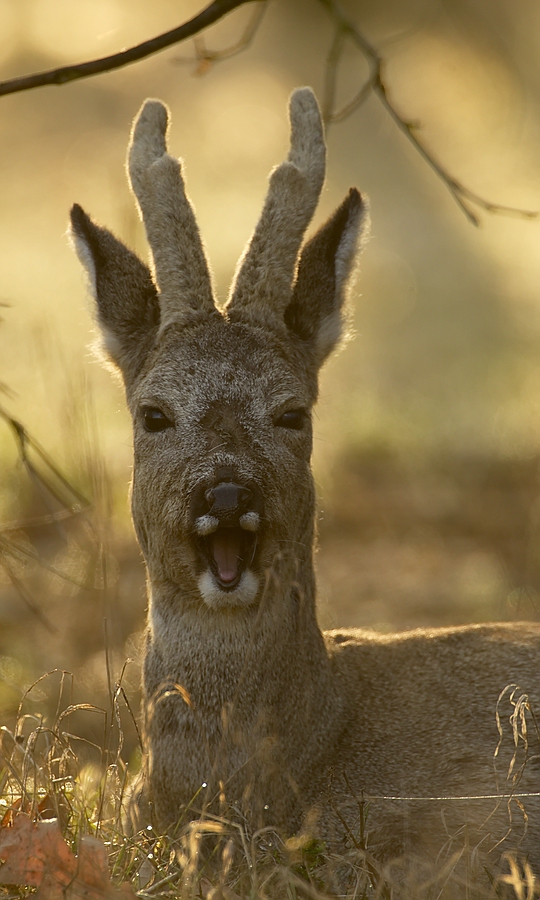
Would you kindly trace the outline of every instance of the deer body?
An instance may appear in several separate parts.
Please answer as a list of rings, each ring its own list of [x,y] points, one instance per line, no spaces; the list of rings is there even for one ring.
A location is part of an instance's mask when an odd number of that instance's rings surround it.
[[[253,829],[270,824],[288,835],[307,828],[337,849],[355,840],[364,799],[370,799],[370,845],[387,857],[450,845],[466,819],[488,851],[508,833],[508,801],[432,802],[427,799],[537,791],[537,737],[507,723],[514,706],[501,704],[502,739],[498,757],[497,700],[507,685],[519,685],[538,706],[540,699],[540,627],[533,624],[477,626],[386,636],[358,631],[321,633],[316,620],[313,554],[315,503],[311,469],[311,411],[317,397],[318,370],[341,336],[346,291],[366,217],[365,205],[354,188],[328,222],[302,246],[324,180],[324,142],[317,104],[309,89],[300,89],[291,97],[291,149],[288,159],[273,172],[262,216],[237,272],[229,302],[222,312],[215,306],[206,259],[178,164],[166,151],[167,112],[159,101],[147,101],[136,121],[129,152],[129,172],[153,252],[154,274],[109,232],[95,225],[78,206],[71,211],[74,240],[92,285],[106,352],[122,373],[134,425],[133,518],[149,576],[149,614],[144,669],[145,792],[161,827],[173,830],[180,819],[207,811],[238,815]],[[529,813],[528,834],[509,843],[539,856],[540,819],[538,797],[521,800]],[[514,752],[513,782],[506,777]]]

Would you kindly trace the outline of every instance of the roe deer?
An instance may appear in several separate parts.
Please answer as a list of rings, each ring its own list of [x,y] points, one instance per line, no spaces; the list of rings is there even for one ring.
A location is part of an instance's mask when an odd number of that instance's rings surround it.
[[[272,172],[262,215],[239,265],[225,309],[216,307],[208,264],[178,163],[166,151],[168,113],[161,101],[147,100],[135,121],[129,149],[129,179],[143,219],[153,258],[152,270],[75,204],[71,213],[73,240],[90,279],[106,352],[123,377],[134,430],[133,519],[148,571],[149,608],[144,667],[145,794],[161,829],[173,829],[182,816],[224,810],[256,829],[267,824],[290,836],[304,828],[338,851],[358,832],[362,801],[369,800],[369,849],[384,858],[455,848],[466,822],[468,844],[489,851],[498,844],[540,859],[539,763],[537,734],[525,728],[531,702],[540,700],[540,625],[523,623],[457,627],[389,635],[355,630],[320,633],[315,612],[314,537],[315,501],[310,462],[318,370],[343,334],[347,287],[367,225],[367,206],[354,187],[325,225],[303,245],[325,178],[325,146],[319,108],[310,88],[295,90],[290,101],[291,147],[287,160]],[[527,829],[510,795],[520,802],[529,816]],[[507,686],[520,686],[528,695],[514,691],[497,700]],[[508,828],[511,809],[517,826]]]

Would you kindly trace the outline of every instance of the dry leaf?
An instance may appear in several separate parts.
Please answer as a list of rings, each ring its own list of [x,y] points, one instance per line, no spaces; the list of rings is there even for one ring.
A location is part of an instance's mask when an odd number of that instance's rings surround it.
[[[2,818],[0,822],[0,828],[13,826],[14,821],[21,811],[31,815],[33,806],[41,819],[51,819],[56,817],[57,813],[53,798],[48,794],[42,797],[37,807],[29,800],[24,800],[21,796],[14,799]]]
[[[129,884],[125,884],[117,890],[110,881],[107,860],[107,849],[97,838],[86,836],[81,839],[79,855],[75,856],[63,839],[56,819],[34,823],[28,815],[20,813],[14,817],[12,827],[0,827],[0,884],[23,885],[37,887],[36,900],[134,900],[135,896]]]

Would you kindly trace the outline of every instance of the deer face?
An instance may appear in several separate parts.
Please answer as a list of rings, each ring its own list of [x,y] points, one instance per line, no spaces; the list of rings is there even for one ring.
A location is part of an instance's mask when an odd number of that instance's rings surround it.
[[[210,606],[248,605],[255,601],[264,582],[264,572],[280,552],[302,540],[307,503],[311,498],[310,466],[311,438],[310,408],[314,397],[294,351],[260,328],[216,319],[182,331],[170,325],[130,398],[134,430],[133,519],[151,574],[188,588],[194,599],[200,597]]]
[[[220,312],[215,305],[208,268],[191,206],[185,195],[179,164],[166,153],[167,110],[160,102],[147,100],[136,121],[129,152],[130,179],[140,207],[154,259],[155,275],[109,232],[95,225],[77,205],[72,209],[72,228],[76,249],[89,274],[106,351],[123,376],[134,429],[133,517],[152,583],[169,582],[181,589],[187,601],[213,608],[252,605],[263,592],[265,573],[282,556],[299,560],[310,552],[312,540],[313,492],[310,470],[312,406],[316,398],[318,369],[342,335],[343,301],[366,209],[354,188],[333,216],[299,252],[300,246],[323,184],[325,148],[317,103],[309,88],[294,92],[291,102],[291,150],[287,161],[273,171],[264,210],[238,271],[227,307]]]

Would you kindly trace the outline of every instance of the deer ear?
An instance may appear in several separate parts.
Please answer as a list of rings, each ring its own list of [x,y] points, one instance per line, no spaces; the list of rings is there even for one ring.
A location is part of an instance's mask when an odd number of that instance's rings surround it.
[[[360,241],[368,231],[368,217],[367,204],[353,187],[342,204],[331,217],[306,244],[301,253],[296,280],[291,301],[285,312],[285,322],[289,329],[308,345],[315,358],[316,363],[319,367],[342,338],[345,325],[344,304]]]
[[[121,371],[126,383],[132,381],[137,375],[156,339],[160,321],[160,311],[157,291],[147,266],[109,231],[94,224],[79,205],[73,205],[71,212],[71,234],[76,252],[86,270],[96,305],[98,323],[102,332],[104,348],[108,357]]]

